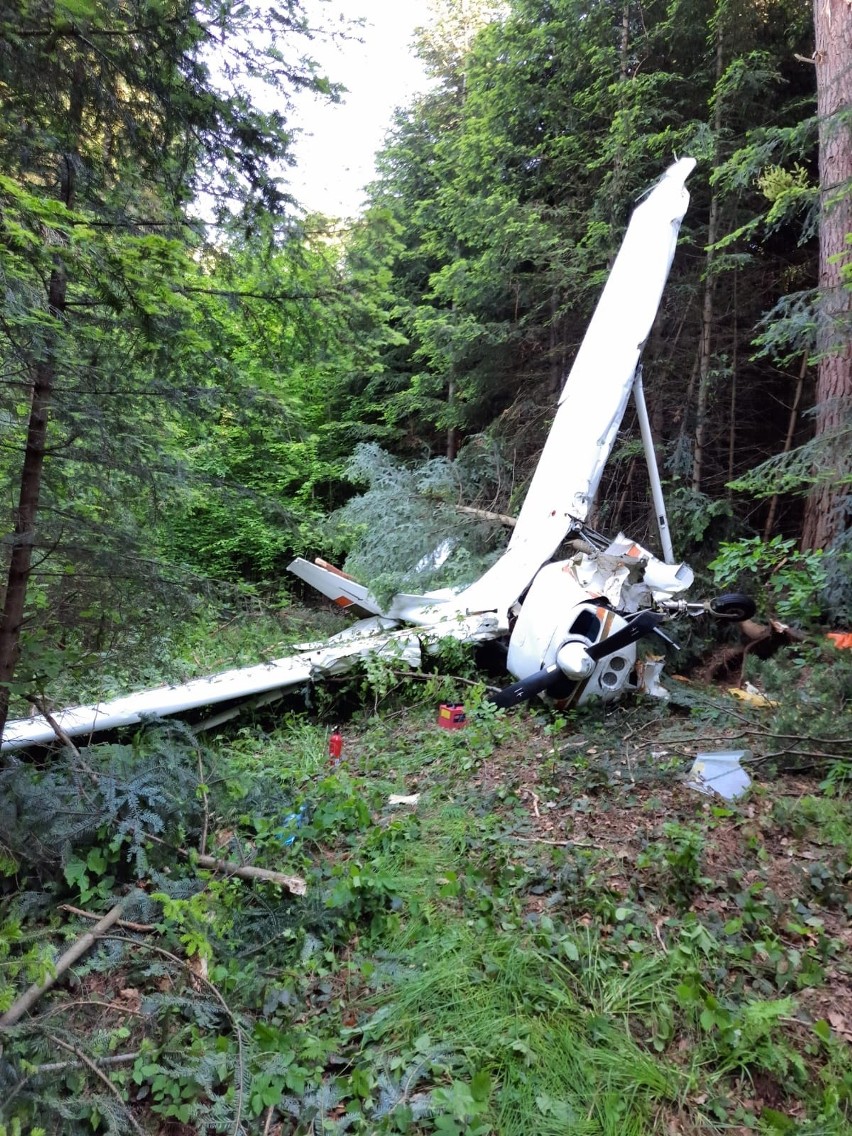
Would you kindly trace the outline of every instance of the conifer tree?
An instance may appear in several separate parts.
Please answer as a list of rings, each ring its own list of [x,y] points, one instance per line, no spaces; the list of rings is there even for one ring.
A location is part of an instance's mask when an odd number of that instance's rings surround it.
[[[19,656],[33,570],[59,541],[83,546],[116,508],[132,516],[137,504],[130,472],[108,472],[110,451],[135,453],[152,475],[164,461],[165,441],[177,392],[168,386],[192,354],[202,357],[207,346],[193,331],[192,298],[200,269],[198,226],[191,224],[190,206],[201,189],[215,218],[237,220],[250,231],[262,213],[285,209],[289,199],[279,171],[290,150],[284,114],[257,109],[249,82],[265,82],[280,92],[283,103],[295,85],[329,86],[293,53],[292,38],[306,30],[297,4],[269,10],[240,3],[133,0],[7,0],[0,9],[0,78],[6,106],[0,132],[3,207],[0,252],[9,300],[0,332],[0,349],[9,390],[10,452],[4,455],[7,477],[17,487],[0,632],[0,729],[4,723]],[[99,489],[80,481],[97,464],[104,473]],[[57,524],[45,526],[45,492]],[[100,427],[100,455],[91,427]],[[74,470],[74,485],[62,468]]]

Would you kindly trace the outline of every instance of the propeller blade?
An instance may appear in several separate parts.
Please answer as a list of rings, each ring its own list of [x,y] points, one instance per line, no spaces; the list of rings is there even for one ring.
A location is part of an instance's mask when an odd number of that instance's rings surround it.
[[[508,708],[519,704],[546,690],[550,690],[558,685],[560,681],[567,682],[565,676],[555,663],[487,697],[499,707]]]
[[[594,644],[587,648],[588,655],[596,661],[606,657],[654,632],[658,624],[664,620],[664,615],[651,611],[643,611],[631,618],[627,625],[606,638]]]

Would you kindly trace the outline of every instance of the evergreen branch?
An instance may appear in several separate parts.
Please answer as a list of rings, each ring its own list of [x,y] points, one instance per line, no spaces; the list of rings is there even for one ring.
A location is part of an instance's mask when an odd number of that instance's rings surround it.
[[[207,288],[200,286],[183,286],[174,290],[182,294],[200,294],[233,298],[242,298],[257,299],[272,303],[282,301],[326,300],[336,296],[336,292],[316,292],[300,291],[275,293],[260,292],[248,290]]]
[[[142,24],[125,28],[90,28],[88,34],[99,37],[120,38],[127,38],[151,32],[158,32],[162,27],[174,24],[179,25],[186,19],[182,14],[170,17],[164,16],[162,20],[155,24],[146,25]],[[63,38],[82,38],[79,29],[72,23],[62,23],[27,29],[16,29],[15,34],[16,38],[42,38],[54,41]]]
[[[141,1136],[145,1136],[144,1131],[128,1109],[120,1091],[91,1058],[74,1046],[53,1035],[49,1035],[52,1041],[57,1045],[76,1056],[78,1060],[87,1066],[108,1088],[113,1095],[117,1098],[125,1112],[125,1116],[133,1130]]]
[[[243,1106],[244,1054],[243,1032],[242,1028],[217,987],[202,975],[191,969],[188,963],[164,948],[144,941],[116,935],[109,935],[105,937],[156,953],[173,962],[189,973],[192,979],[198,981],[208,988],[232,1024],[238,1047],[236,1076],[235,1077],[237,1105],[233,1136],[239,1136]]]

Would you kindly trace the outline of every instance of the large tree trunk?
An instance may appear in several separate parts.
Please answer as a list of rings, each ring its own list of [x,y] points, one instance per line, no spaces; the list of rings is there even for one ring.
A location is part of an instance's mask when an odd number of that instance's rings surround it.
[[[0,619],[0,737],[3,731],[8,714],[10,692],[7,684],[12,680],[20,655],[20,639],[24,618],[26,598],[36,534],[36,525],[41,492],[50,409],[56,376],[56,348],[58,335],[47,336],[43,356],[34,365],[29,418],[12,543],[2,615]],[[66,280],[63,268],[57,265],[52,272],[48,287],[48,305],[50,314],[56,321],[63,317],[66,301]]]
[[[820,229],[820,278],[821,310],[817,340],[818,359],[816,435],[825,442],[820,458],[821,479],[807,500],[802,544],[807,548],[826,548],[847,528],[850,518],[847,502],[851,493],[852,456],[843,435],[852,407],[852,293],[842,285],[841,263],[849,263],[851,254],[846,239],[852,231],[852,33],[852,11],[847,0],[814,0],[816,48],[814,58],[816,67],[819,126]]]

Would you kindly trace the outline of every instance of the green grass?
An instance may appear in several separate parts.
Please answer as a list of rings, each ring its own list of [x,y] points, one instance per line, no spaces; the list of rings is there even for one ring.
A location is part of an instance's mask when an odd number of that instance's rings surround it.
[[[146,1132],[181,1119],[183,1135],[234,1131],[238,1106],[247,1132],[278,1131],[283,1136],[338,1133],[479,1136],[662,1136],[739,1131],[846,1136],[852,1116],[852,1060],[831,1015],[833,994],[850,981],[842,860],[848,853],[852,806],[837,790],[776,781],[729,808],[676,786],[683,739],[730,727],[718,695],[698,720],[660,717],[659,707],[592,708],[560,727],[544,714],[477,714],[477,692],[464,688],[472,720],[463,732],[436,728],[436,699],[452,688],[446,676],[418,682],[395,698],[396,676],[377,675],[389,685],[376,713],[366,712],[344,724],[344,762],[328,766],[327,727],[297,715],[246,721],[186,759],[206,783],[205,805],[185,809],[184,845],[197,844],[202,810],[210,847],[227,857],[306,877],[308,895],[297,899],[272,886],[204,876],[154,842],[137,918],[158,925],[146,948],[96,954],[79,967],[74,995],[58,989],[44,1003],[49,1012],[8,1039],[3,1060],[39,1064],[51,1050],[44,1031],[58,1026],[80,1051],[97,1054],[138,1047],[142,1055],[130,1070],[109,1069],[116,1096],[85,1068],[22,1087],[0,1119],[73,1136],[93,1129],[125,1131],[119,1097],[127,1101]],[[102,829],[73,850],[87,866],[88,905],[108,909],[115,891],[136,884],[110,832]],[[27,975],[26,943],[53,930],[15,896],[0,913],[11,936],[6,965],[8,1003]],[[57,872],[46,911],[82,896]],[[139,990],[145,1001],[137,1016],[113,1015],[125,990]],[[188,969],[190,952],[207,958],[207,987]],[[390,806],[390,793],[419,793],[417,806]],[[163,911],[150,898],[154,890],[172,897]],[[582,821],[581,837],[559,843]]]

